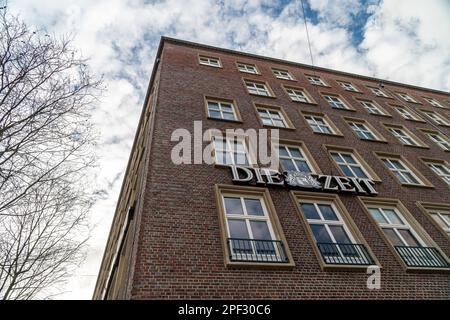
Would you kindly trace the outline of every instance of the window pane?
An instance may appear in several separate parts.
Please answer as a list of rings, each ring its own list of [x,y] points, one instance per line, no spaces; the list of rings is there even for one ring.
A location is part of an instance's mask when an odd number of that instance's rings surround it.
[[[337,243],[340,243],[347,244],[351,243],[350,239],[342,226],[329,226],[330,229]]]
[[[210,116],[214,118],[221,118],[221,115],[219,111],[210,111]]]
[[[263,216],[264,214],[264,212],[261,204],[261,200],[257,199],[246,199],[244,200],[248,215],[254,215]]]
[[[289,156],[289,155],[285,147],[283,146],[279,146],[278,149],[279,155],[282,156]]]
[[[300,160],[299,160],[295,161],[295,162],[300,171],[305,172],[311,172],[311,170],[308,165],[306,161]]]
[[[354,175],[349,168],[345,165],[340,165],[340,167],[342,170],[345,176],[348,176],[353,177]]]
[[[362,178],[368,178],[366,174],[364,172],[360,167],[353,166],[352,168],[355,173],[357,177]]]
[[[224,140],[220,139],[214,139],[214,148],[216,149],[225,150],[226,148],[226,144]]]
[[[272,124],[271,120],[266,118],[262,118],[262,121],[264,125],[268,125],[271,126]]]
[[[375,208],[369,208],[369,211],[373,218],[379,223],[388,223],[388,221],[384,218],[379,209]]]
[[[342,154],[342,156],[347,163],[356,164],[356,162],[351,155],[347,154]]]
[[[338,221],[338,219],[333,209],[330,205],[323,204],[319,204],[318,206],[325,220],[329,220]]]
[[[417,240],[410,231],[411,230],[399,229],[399,232],[406,242],[408,246],[420,246],[419,242]]]
[[[235,120],[234,114],[232,113],[225,112],[223,113],[224,119],[231,120]]]
[[[208,108],[211,110],[219,110],[219,108],[218,103],[214,102],[208,102]]]
[[[235,164],[240,165],[249,165],[247,157],[245,153],[235,153],[234,156],[235,160]]]
[[[384,228],[382,229],[389,241],[390,241],[392,245],[396,246],[397,245],[401,246],[404,245],[400,238],[397,235],[393,229],[390,229]]]
[[[307,219],[320,219],[320,217],[313,204],[307,203],[302,203],[301,206],[302,210],[305,215]]]
[[[237,220],[229,219],[228,222],[230,237],[232,238],[249,239],[249,236],[245,221],[243,220]]]
[[[225,203],[225,208],[226,214],[238,214],[243,215],[243,209],[242,207],[240,198],[230,197],[224,197]]]
[[[285,127],[285,125],[283,121],[281,120],[274,120],[274,125],[278,127]]]
[[[396,224],[403,224],[403,223],[394,210],[390,209],[383,209],[384,212],[387,217],[390,221],[391,223]]]
[[[295,157],[299,157],[297,158],[303,157],[302,154],[298,148],[291,148],[293,147],[289,148],[289,150],[292,156]]]
[[[253,235],[253,238],[259,240],[272,240],[267,223],[266,221],[250,221],[250,223]]]
[[[315,238],[318,243],[330,243],[332,242],[331,238],[323,225],[311,224],[310,226]]]
[[[281,163],[284,170],[289,171],[297,171],[296,166],[295,168],[293,161],[289,159],[281,159]]]
[[[407,176],[409,181],[408,182],[410,183],[419,184],[419,181],[409,172],[404,172],[404,176],[405,175]]]

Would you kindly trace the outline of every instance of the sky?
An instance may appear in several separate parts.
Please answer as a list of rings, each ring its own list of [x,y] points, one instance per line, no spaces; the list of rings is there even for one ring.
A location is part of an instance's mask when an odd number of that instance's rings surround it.
[[[93,75],[103,76],[107,89],[92,114],[92,119],[100,135],[97,152],[99,157],[98,186],[104,192],[92,210],[90,223],[94,226],[88,245],[88,254],[86,260],[69,280],[58,299],[90,299],[92,294],[128,159],[159,41],[161,35],[272,57],[311,64],[300,1],[246,0],[223,0],[219,1],[197,0],[44,0],[9,0],[8,5],[10,12],[21,17],[29,26],[43,29],[56,36],[72,34],[74,38],[73,44],[89,62]],[[315,65],[355,73],[431,88],[450,91],[450,0],[304,0],[307,21]]]

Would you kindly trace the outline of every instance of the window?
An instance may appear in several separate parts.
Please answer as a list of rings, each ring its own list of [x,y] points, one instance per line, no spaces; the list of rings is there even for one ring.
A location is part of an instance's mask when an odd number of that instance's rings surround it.
[[[434,210],[430,212],[430,214],[434,221],[443,229],[446,234],[450,236],[450,211],[436,210]]]
[[[321,195],[316,196],[306,192],[292,192],[296,200],[301,218],[305,221],[309,232],[315,242],[318,254],[324,265],[361,265],[376,264],[367,249],[362,237],[337,196]]]
[[[323,96],[328,103],[329,103],[332,108],[349,110],[350,109],[345,103],[342,98],[341,98],[337,96],[327,95],[323,95]]]
[[[320,115],[314,115],[304,114],[304,117],[312,129],[315,133],[333,134],[337,134],[335,130],[332,129],[334,128],[330,125],[325,117]]]
[[[299,171],[304,172],[313,173],[312,167],[304,151],[301,147],[297,146],[280,144],[281,145],[276,146],[280,162],[283,170],[288,171]]]
[[[379,140],[375,134],[363,123],[357,122],[349,122],[350,127],[353,129],[356,134],[360,139],[369,140]]]
[[[438,162],[436,162],[426,161],[426,163],[431,170],[436,174],[450,186],[450,170],[448,166],[443,162],[442,163]]]
[[[284,87],[285,90],[288,95],[291,99],[293,101],[307,103],[315,103],[310,96],[306,93],[304,89],[298,88],[288,87]]]
[[[222,137],[214,136],[213,139],[216,163],[222,165],[239,165],[248,166],[250,165],[250,161],[248,156],[248,152],[245,140],[243,137],[239,137],[235,136],[231,137]]]
[[[359,100],[359,101],[364,108],[368,111],[368,113],[376,115],[386,115],[386,113],[382,111],[382,109],[377,105],[373,102],[371,101]]]
[[[382,89],[373,87],[369,87],[369,88],[372,92],[375,95],[379,97],[383,97],[387,98],[389,97]]]
[[[435,107],[442,108],[446,108],[446,107],[436,100],[432,98],[424,97],[423,97],[428,103]]]
[[[427,215],[429,215],[434,223],[446,236],[450,237],[450,204],[437,203],[421,202],[417,202],[418,207]]]
[[[442,116],[436,113],[435,112],[422,110],[423,113],[430,119],[435,123],[439,125],[446,126],[450,126],[450,123]]]
[[[394,109],[405,119],[415,121],[422,121],[422,119],[421,119],[410,111],[404,107],[400,106],[393,106]]]
[[[330,155],[341,170],[345,176],[359,178],[370,179],[369,175],[363,167],[358,161],[352,154],[351,152],[335,151],[330,151]]]
[[[344,90],[354,92],[359,92],[359,90],[358,90],[350,83],[346,82],[342,82],[338,81],[338,82],[342,87]]]
[[[419,103],[416,100],[409,95],[405,93],[397,93],[404,101],[414,103]]]
[[[251,64],[243,63],[237,63],[237,67],[240,72],[248,73],[253,74],[259,74],[259,73],[255,65]]]
[[[266,84],[264,83],[254,82],[246,80],[245,79],[245,84],[247,89],[250,94],[253,94],[262,96],[266,96],[270,97],[273,96],[273,95]]]
[[[292,126],[287,121],[285,116],[281,110],[273,109],[261,106],[257,106],[257,111],[263,125],[271,126],[275,127],[284,128],[291,128]]]
[[[327,86],[326,84],[320,77],[316,76],[307,76],[308,81],[312,84],[314,85],[323,86]]]
[[[386,242],[394,248],[398,258],[408,268],[416,268],[420,269],[425,268],[448,268],[449,265],[445,256],[430,237],[403,205],[400,201],[392,199],[376,199],[365,197],[361,197],[360,199],[367,210],[370,216],[379,228]]]
[[[220,68],[221,66],[220,60],[218,58],[203,56],[199,56],[199,63],[202,65],[210,66],[212,67],[216,67]]]
[[[228,120],[238,120],[238,116],[233,102],[229,101],[225,101],[210,99],[208,97],[206,101],[207,105],[208,115],[210,118]]]
[[[394,207],[379,207],[369,206],[368,209],[372,217],[378,224],[386,237],[393,246],[408,246],[419,247],[424,246],[424,243],[417,233],[407,222],[398,210]]]
[[[276,78],[280,79],[289,80],[294,80],[293,76],[287,71],[285,70],[276,69],[272,69],[273,73],[274,74]]]
[[[411,185],[425,185],[419,178],[403,161],[399,159],[389,158],[382,158],[383,163],[402,184]]]
[[[450,151],[450,141],[445,137],[441,134],[437,132],[425,131],[425,132],[432,141],[436,143],[439,147],[446,151]]]
[[[223,239],[226,250],[225,259],[227,264],[241,264],[250,262],[276,264],[286,264],[293,265],[292,258],[278,221],[270,196],[267,190],[258,188],[217,185],[216,192],[218,198],[222,232]]]
[[[406,130],[402,128],[392,127],[387,127],[388,131],[402,143],[402,144],[410,146],[421,146]]]

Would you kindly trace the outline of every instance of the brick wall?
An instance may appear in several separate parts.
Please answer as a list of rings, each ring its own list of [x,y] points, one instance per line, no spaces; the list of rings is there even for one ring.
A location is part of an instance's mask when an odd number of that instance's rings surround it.
[[[233,184],[228,169],[205,165],[173,165],[170,158],[172,148],[176,143],[170,142],[172,131],[177,128],[186,128],[192,132],[194,120],[202,120],[204,128],[261,128],[252,103],[257,102],[282,106],[297,130],[280,130],[280,139],[300,140],[304,142],[324,174],[339,174],[321,145],[326,144],[354,147],[382,180],[376,187],[380,197],[398,198],[446,254],[450,257],[450,242],[417,206],[416,201],[450,203],[449,187],[420,161],[419,156],[449,160],[449,153],[442,150],[415,127],[435,129],[430,123],[418,123],[405,120],[388,106],[386,102],[395,102],[417,108],[414,104],[407,104],[396,99],[377,98],[364,86],[378,83],[325,71],[315,72],[332,87],[323,90],[341,95],[358,111],[354,112],[332,109],[317,93],[317,87],[310,85],[305,76],[313,71],[292,65],[165,41],[161,61],[160,85],[148,174],[140,227],[130,299],[157,298],[264,298],[319,299],[323,298],[378,299],[407,298],[417,299],[430,298],[450,298],[450,273],[406,273],[381,237],[374,222],[369,221],[355,195],[344,195],[340,197],[363,236],[382,266],[381,290],[370,290],[366,288],[367,275],[363,272],[337,271],[323,271],[313,251],[313,245],[306,235],[305,225],[300,220],[287,190],[273,189],[269,190],[295,263],[294,270],[229,269],[225,267],[214,189],[214,184]],[[373,150],[401,154],[434,185],[433,189],[405,187],[400,185],[374,155]],[[236,100],[243,120],[243,124],[207,119],[204,108],[204,95]],[[300,115],[298,110],[322,112],[327,114],[345,136],[337,137],[314,134]],[[343,116],[365,119],[382,134],[388,143],[371,142],[359,140],[344,121]],[[426,149],[403,146],[382,126],[381,122],[400,124],[409,129],[430,147]],[[448,110],[441,110],[431,106],[419,97],[423,94],[441,100],[450,100],[448,95],[391,85],[385,85],[390,92],[397,91],[408,92],[424,104],[419,108],[432,110],[449,118]],[[268,82],[277,98],[253,97],[247,93],[242,82],[242,77]],[[281,84],[304,87],[320,105],[311,105],[292,102],[282,89]],[[371,116],[355,101],[354,97],[375,100],[393,116],[389,117]],[[221,69],[198,65],[196,57],[200,54],[219,56],[223,65]],[[236,61],[249,62],[257,65],[262,75],[240,74],[235,65]],[[297,80],[293,81],[275,79],[271,71],[272,66],[289,70]],[[351,82],[364,94],[347,92],[336,83],[337,79]],[[449,135],[450,129],[439,127]]]

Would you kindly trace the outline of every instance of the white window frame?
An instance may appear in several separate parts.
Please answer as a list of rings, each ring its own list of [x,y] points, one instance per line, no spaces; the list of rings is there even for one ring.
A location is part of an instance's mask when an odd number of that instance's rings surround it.
[[[264,126],[265,125],[280,128],[290,128],[289,124],[286,119],[282,111],[280,110],[268,108],[260,106],[257,106],[257,112]],[[274,124],[275,122],[276,121],[282,121],[284,125],[285,126],[279,126]],[[275,112],[278,114],[279,118],[274,118],[272,113],[270,112]],[[264,119],[266,119],[270,120],[271,124],[268,124],[264,123]],[[265,116],[261,116],[261,112],[265,112]]]
[[[274,75],[277,79],[290,80],[295,80],[289,71],[280,69],[272,68],[272,71]]]
[[[450,126],[450,122],[442,116],[439,114],[432,111],[427,111],[423,110],[422,112],[432,121],[437,125]]]
[[[400,159],[383,157],[381,159],[386,168],[392,172],[396,179],[400,181],[400,183],[410,185],[425,185],[424,181],[417,176],[414,172],[409,166],[405,164],[405,162]],[[400,169],[395,166],[392,161],[398,161],[403,168],[406,168],[404,169]],[[410,178],[404,173],[408,173],[413,176],[413,178],[417,180],[417,183],[411,181]],[[397,175],[397,174],[401,176],[406,182],[402,181]],[[387,165],[386,165],[385,161],[386,161],[393,167],[391,168]]]
[[[317,76],[307,76],[308,81],[313,85],[323,86],[327,86],[327,85],[321,77]]]
[[[309,97],[305,92],[305,90],[287,87],[285,89],[288,95],[291,99],[292,101],[306,103],[312,103],[312,102]]]
[[[324,99],[329,103],[331,107],[335,109],[346,110],[350,110],[349,106],[347,105],[343,99],[339,96],[323,94]]]
[[[344,170],[340,166],[345,166],[352,174],[352,176],[347,177],[363,178],[365,177],[358,177],[355,172],[354,173],[353,167],[359,167],[361,170],[365,175],[367,179],[372,179],[371,175],[368,173],[364,166],[359,160],[353,153],[349,151],[329,150],[330,154],[331,157],[336,164],[340,169],[345,176]],[[351,163],[346,160],[342,155],[346,155],[351,157],[354,161],[356,163]],[[338,154],[342,161],[338,160],[336,160],[333,156],[333,154]]]
[[[231,165],[228,163],[220,163],[218,156],[219,152],[229,155],[232,163],[231,164],[236,165],[235,154],[245,154],[248,163],[247,167],[248,166],[252,167],[253,163],[249,150],[246,139],[245,137],[235,136],[228,137],[226,136],[213,136],[213,140],[214,154],[215,163],[219,165]],[[241,143],[243,147],[243,151],[238,150],[234,150],[233,146],[235,140]],[[217,148],[216,141],[218,138],[225,142],[225,149]],[[246,166],[245,164],[237,164],[242,166]]]
[[[450,211],[440,210],[428,210],[430,215],[436,222],[439,226],[439,227],[443,229],[446,234],[450,236],[450,223],[447,219],[443,217],[444,215],[450,217]],[[444,225],[444,226],[436,220],[439,219]]]
[[[305,161],[307,165],[310,170],[310,173],[317,174],[308,157],[304,150],[301,146],[288,144],[278,143],[280,144],[275,145],[276,151],[278,155],[280,164],[283,168],[284,169],[281,159],[288,160],[290,160],[296,169],[296,171],[300,171],[295,161],[295,160],[300,161]],[[301,155],[303,155],[301,157],[297,157],[293,156],[289,148],[294,148],[299,150]],[[283,156],[278,153],[278,148],[281,148],[279,147],[284,147],[288,154],[288,156]]]
[[[236,108],[233,102],[207,98],[206,100],[208,115],[209,118],[215,119],[229,121],[236,121],[238,120],[238,116],[236,110]],[[223,111],[223,104],[226,104],[231,105],[232,112],[234,117],[233,119],[228,119],[224,118],[224,113],[231,113]],[[218,104],[218,110],[210,110],[209,102]],[[219,112],[221,117],[219,118],[211,116],[211,112],[209,111],[214,111]]]
[[[450,185],[450,169],[445,163],[441,163],[429,161],[426,161],[427,166],[437,175],[445,182],[446,182],[449,187]],[[448,172],[443,172],[443,170],[443,169],[446,170]],[[442,168],[444,169],[440,168],[438,167],[444,167]]]
[[[415,99],[408,94],[406,93],[397,93],[404,101],[414,103],[418,103]]]
[[[231,220],[240,220],[245,222],[249,238],[248,240],[256,240],[253,235],[252,229],[249,221],[263,221],[267,223],[268,229],[271,237],[271,241],[282,241],[276,237],[269,212],[263,196],[249,195],[244,195],[237,193],[233,193],[225,192],[221,193],[221,197],[225,218],[226,228],[227,234],[227,238],[231,238],[231,236],[228,221]],[[243,210],[243,214],[227,214],[226,210],[225,199],[226,197],[239,198],[241,202],[241,206]],[[249,215],[245,203],[245,199],[259,200],[264,214],[263,216],[255,215]],[[276,245],[274,245],[275,255],[265,254],[258,254],[253,242],[250,242],[252,249],[253,254],[251,254],[249,261],[250,262],[258,260],[257,257],[281,256]],[[230,250],[231,255],[235,258],[239,256],[234,251],[230,243]],[[271,262],[271,259],[267,260]]]
[[[199,64],[212,67],[221,68],[222,66],[219,58],[204,56],[205,55],[200,55],[198,59],[199,59]]]
[[[338,81],[338,82],[344,90],[352,92],[360,92],[353,84],[348,82]]]
[[[358,100],[360,103],[365,109],[369,114],[380,115],[386,115],[373,101],[359,100]],[[376,112],[373,111],[376,110]]]
[[[324,116],[316,115],[312,115],[306,114],[304,115],[305,119],[315,134],[316,133],[331,134],[335,135],[336,133],[335,131]],[[329,128],[330,132],[325,132],[323,129],[323,127]],[[321,119],[324,124],[319,123],[316,119]],[[315,128],[319,128],[319,131],[316,131]]]
[[[240,72],[242,72],[252,74],[259,74],[258,70],[255,65],[251,64],[237,62],[237,67]]]
[[[389,98],[389,97],[383,90],[379,88],[369,87],[369,88],[375,96]]]
[[[268,87],[265,83],[255,82],[247,80],[244,81],[247,89],[250,94],[253,94],[261,96],[272,97],[272,94]]]
[[[409,133],[402,128],[398,128],[388,127],[389,132],[400,141],[403,145],[414,146],[421,146]]]
[[[426,247],[427,246],[423,239],[418,233],[409,223],[401,213],[395,206],[390,207],[384,206],[378,206],[376,207],[372,206],[368,206],[368,210],[373,218],[377,223],[381,229],[384,235],[385,234],[383,229],[392,229],[396,235],[400,240],[404,246],[410,247],[404,238],[398,230],[406,230],[410,232],[422,247]],[[397,223],[393,223],[389,217],[389,216],[383,211],[387,209],[393,210],[402,223],[401,224]],[[377,209],[388,223],[380,222],[374,218],[370,209]],[[389,240],[392,246],[397,246],[392,244]],[[385,237],[389,239],[386,234]]]
[[[427,132],[428,137],[441,148],[444,150],[449,151],[450,151],[450,142],[449,142],[438,133]]]
[[[394,108],[400,116],[407,120],[417,121],[421,121],[421,119],[406,108],[402,106],[394,106]]]
[[[350,121],[348,123],[352,129],[360,139],[375,141],[380,141],[379,137],[364,123],[360,122]],[[368,137],[368,133],[372,135],[374,137],[372,138]],[[363,128],[362,130],[359,126],[360,126],[364,127]]]
[[[319,243],[315,237],[311,227],[311,225],[322,225],[325,229],[333,244],[337,244],[336,248],[339,253],[339,259],[345,262],[346,258],[338,244],[342,244],[343,243],[338,243],[330,229],[330,226],[338,226],[343,228],[346,234],[350,241],[350,244],[358,244],[355,237],[352,233],[341,213],[333,201],[319,200],[314,199],[310,200],[306,200],[298,199],[297,203],[300,208],[303,215],[308,224],[313,238],[315,243]],[[302,204],[313,204],[320,218],[321,219],[311,219],[307,218],[301,207]],[[332,209],[338,220],[326,220],[323,215],[321,211],[319,205],[329,205]],[[355,257],[355,255],[352,259],[358,260],[362,258]],[[335,259],[337,258],[333,257]]]
[[[429,104],[435,107],[440,108],[446,109],[447,108],[440,103],[440,102],[433,98],[425,97],[423,97]]]

